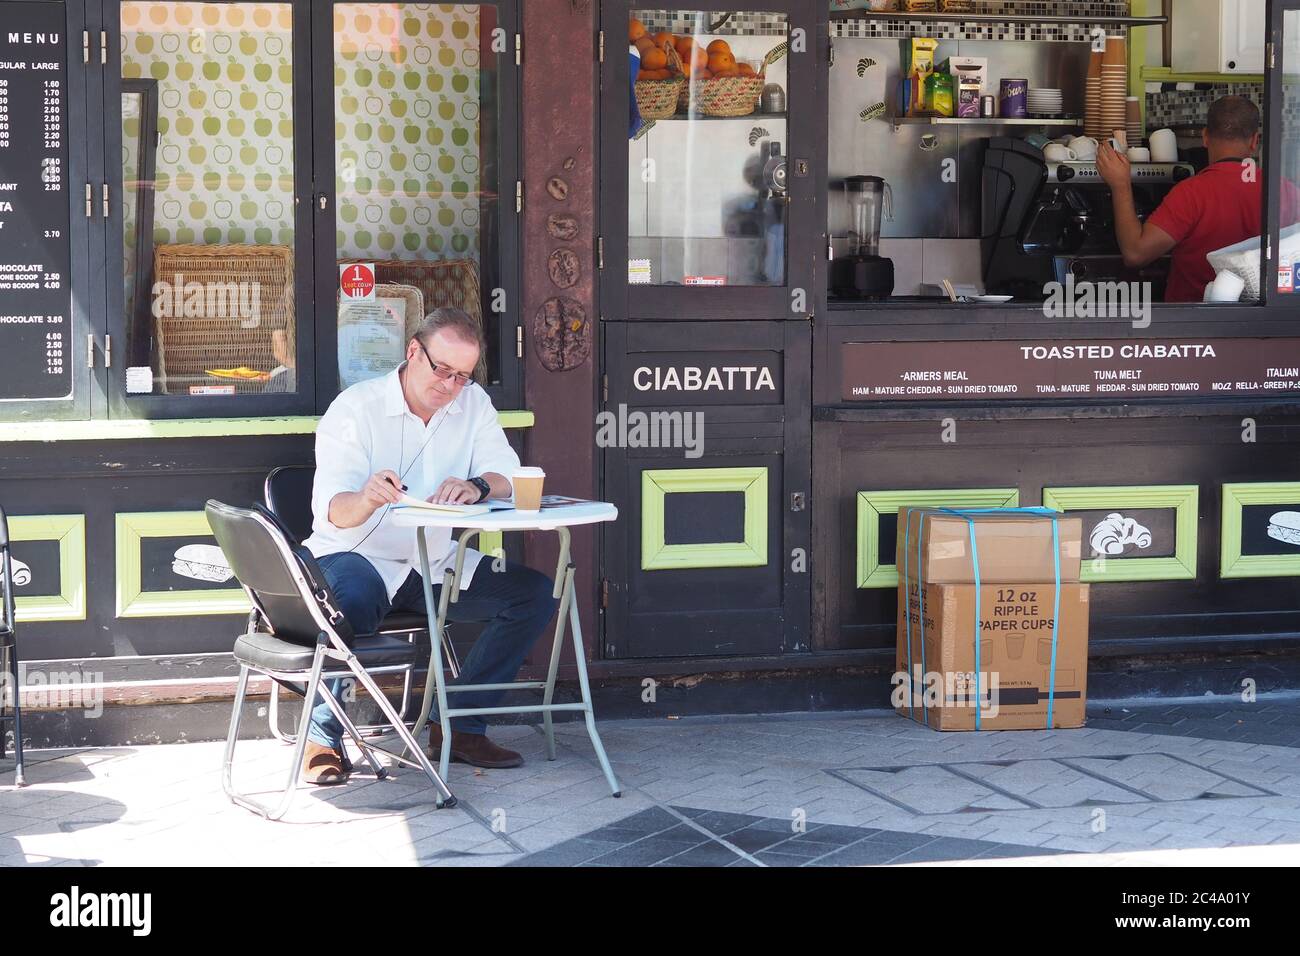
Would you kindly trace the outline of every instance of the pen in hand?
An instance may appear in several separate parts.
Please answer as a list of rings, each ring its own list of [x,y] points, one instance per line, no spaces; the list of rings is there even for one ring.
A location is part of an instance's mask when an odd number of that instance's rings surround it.
[[[406,492],[409,490],[407,485],[403,484],[399,485],[390,478],[385,478],[389,483],[395,487],[399,487],[401,492]]]

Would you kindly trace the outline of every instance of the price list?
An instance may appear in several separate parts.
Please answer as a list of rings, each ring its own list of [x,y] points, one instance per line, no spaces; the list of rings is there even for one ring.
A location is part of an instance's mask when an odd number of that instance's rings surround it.
[[[71,358],[70,231],[68,168],[67,38],[64,4],[55,2],[19,2],[0,0],[0,401],[67,398],[72,392]]]

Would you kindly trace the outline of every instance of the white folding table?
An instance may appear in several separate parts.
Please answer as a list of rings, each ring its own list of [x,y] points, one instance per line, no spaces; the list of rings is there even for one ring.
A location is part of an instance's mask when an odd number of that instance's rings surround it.
[[[417,740],[429,717],[435,694],[442,728],[440,771],[445,780],[450,760],[451,719],[460,716],[542,712],[548,761],[556,759],[552,714],[559,711],[582,712],[594,750],[614,797],[621,797],[621,789],[611,768],[596,727],[578,611],[573,599],[575,567],[571,557],[570,527],[615,520],[618,513],[613,503],[586,501],[576,504],[551,506],[534,513],[503,510],[469,516],[406,507],[393,509],[392,519],[396,524],[416,527],[418,548],[430,634],[431,654],[422,703],[413,734]],[[555,632],[546,680],[482,684],[448,683],[445,678],[442,645],[448,638],[445,630],[449,603],[458,601],[465,552],[470,539],[483,532],[530,531],[556,531],[560,544],[553,594],[559,601]],[[522,689],[543,690],[542,704],[475,708],[449,708],[448,694],[476,691]],[[460,528],[453,567],[445,569],[439,601],[434,602],[426,534],[429,528]],[[571,633],[580,688],[580,701],[569,703],[552,702],[566,622]],[[491,573],[490,567],[479,567],[476,574]],[[494,559],[488,554],[485,563]]]

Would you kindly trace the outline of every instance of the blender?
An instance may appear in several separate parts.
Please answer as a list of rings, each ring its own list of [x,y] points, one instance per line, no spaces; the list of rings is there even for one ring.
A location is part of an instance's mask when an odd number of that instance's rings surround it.
[[[892,221],[892,191],[882,177],[860,175],[846,177],[843,186],[850,213],[849,254],[831,261],[831,293],[837,297],[875,299],[891,296],[894,286],[894,266],[891,259],[879,255],[879,240],[883,212],[885,219]]]

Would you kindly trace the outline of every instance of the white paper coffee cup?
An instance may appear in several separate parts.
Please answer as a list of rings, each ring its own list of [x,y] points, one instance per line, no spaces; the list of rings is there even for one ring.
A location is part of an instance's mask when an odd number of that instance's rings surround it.
[[[1221,303],[1234,303],[1238,302],[1245,287],[1245,279],[1233,272],[1225,270],[1218,273],[1209,288],[1209,301]]]
[[[529,512],[539,512],[544,485],[545,473],[541,467],[530,467],[517,468],[512,475],[512,483],[514,491],[514,501],[516,511]]]

